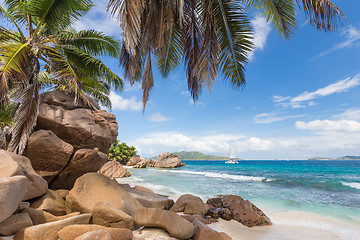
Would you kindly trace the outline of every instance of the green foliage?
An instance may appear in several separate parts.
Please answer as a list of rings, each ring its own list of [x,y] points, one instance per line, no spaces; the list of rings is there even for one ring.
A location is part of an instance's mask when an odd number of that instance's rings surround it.
[[[120,140],[116,140],[111,146],[109,150],[109,155],[108,153],[109,158],[120,162],[125,163],[129,161],[132,156],[136,155],[136,148],[133,146],[129,147],[125,142],[120,143],[122,142]]]
[[[12,120],[14,125],[11,132],[12,138],[9,146],[9,150],[20,154],[24,151],[29,135],[35,126],[40,104],[40,90],[47,90],[58,89],[74,95],[74,104],[82,101],[92,108],[96,108],[86,96],[90,95],[104,106],[111,107],[111,103],[109,98],[110,88],[121,90],[123,86],[123,80],[108,68],[99,58],[103,56],[108,56],[116,58],[120,57],[120,43],[115,39],[95,30],[85,30],[77,32],[71,28],[72,24],[85,14],[93,5],[91,0],[5,0],[4,4],[0,5],[0,19],[14,26],[10,29],[0,25],[0,107],[10,101],[16,103],[15,114]]]

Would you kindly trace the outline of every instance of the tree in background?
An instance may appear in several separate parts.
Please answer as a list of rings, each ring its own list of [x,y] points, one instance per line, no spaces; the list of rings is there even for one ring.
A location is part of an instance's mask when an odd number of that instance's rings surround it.
[[[136,155],[136,148],[133,146],[129,147],[125,142],[120,143],[122,142],[120,140],[116,140],[110,147],[108,157],[113,160],[119,161],[121,164],[125,164],[129,161],[132,156]]]
[[[142,81],[144,109],[149,97],[149,92],[154,84],[152,69],[152,55],[155,59],[157,67],[163,76],[167,77],[172,70],[184,63],[187,74],[188,88],[194,100],[197,100],[203,88],[211,88],[219,72],[230,85],[237,88],[245,86],[245,66],[248,60],[249,53],[253,50],[253,30],[248,17],[249,13],[261,14],[278,30],[285,40],[289,39],[296,27],[296,6],[304,11],[311,24],[319,30],[330,31],[336,28],[337,23],[346,17],[330,0],[145,0],[109,0],[108,11],[119,20],[123,33],[123,44],[121,52],[120,63],[124,70],[125,76],[131,84],[137,81]]]
[[[4,0],[5,7],[0,5],[0,17],[13,27],[7,28],[0,25],[0,107],[10,102],[17,104],[14,119],[14,125],[11,131],[11,139],[9,150],[21,154],[24,150],[29,136],[35,126],[39,109],[40,98],[39,93],[41,87],[60,89],[74,95],[74,103],[82,101],[91,107],[96,108],[87,98],[85,94],[89,94],[106,106],[112,106],[107,96],[111,87],[121,91],[124,82],[99,60],[99,56],[110,56],[116,58],[120,57],[120,43],[114,39],[94,30],[87,30],[76,32],[69,27],[93,6],[92,0]]]

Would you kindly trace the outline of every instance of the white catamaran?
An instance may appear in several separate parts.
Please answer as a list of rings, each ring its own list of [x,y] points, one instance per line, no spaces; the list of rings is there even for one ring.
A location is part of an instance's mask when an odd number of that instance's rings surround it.
[[[233,145],[230,145],[229,152],[230,152],[229,157],[230,159],[224,163],[231,164],[238,164],[238,161],[236,160],[235,151],[233,147],[231,146]]]

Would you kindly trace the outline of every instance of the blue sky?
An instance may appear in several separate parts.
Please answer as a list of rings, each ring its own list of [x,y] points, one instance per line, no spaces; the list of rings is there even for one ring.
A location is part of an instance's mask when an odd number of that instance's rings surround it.
[[[187,89],[185,72],[183,66],[175,70],[167,79],[163,79],[158,72],[154,71],[155,86],[151,92],[149,103],[144,115],[142,111],[141,98],[142,91],[139,85],[127,86],[124,91],[110,94],[113,104],[112,112],[116,115],[119,126],[119,139],[135,146],[142,157],[154,156],[165,151],[198,151],[209,154],[227,155],[229,143],[233,145],[238,157],[246,159],[303,159],[319,156],[336,158],[345,155],[360,155],[360,17],[357,11],[360,7],[360,1],[333,1],[347,14],[348,22],[336,31],[330,33],[318,32],[306,21],[303,12],[299,11],[298,28],[292,38],[285,42],[277,32],[260,16],[252,16],[252,23],[255,29],[255,50],[247,67],[246,74],[247,86],[242,90],[233,89],[219,76],[211,92],[205,90],[196,104],[193,103]],[[102,1],[94,1],[98,5],[84,18],[76,24],[76,29],[93,28],[103,31],[108,34],[121,38],[121,31],[116,21],[105,14],[106,3]],[[105,60],[113,70],[122,76],[117,60],[106,58]]]
[[[195,106],[188,92],[185,73],[183,66],[175,70],[167,79],[163,79],[158,72],[154,70],[155,87],[151,91],[150,100],[144,115],[142,111],[142,93],[140,85],[128,86],[121,92],[112,92],[111,97],[114,108],[110,111],[116,115],[119,126],[118,138],[136,147],[140,155],[144,157],[154,156],[165,151],[198,151],[209,154],[228,155],[229,144],[233,145],[238,157],[246,159],[303,159],[319,156],[336,158],[345,155],[360,155],[360,16],[358,12],[360,1],[356,0],[342,1],[333,1],[347,14],[348,22],[334,32],[329,33],[319,32],[306,21],[303,12],[298,12],[298,28],[292,38],[285,42],[277,32],[260,16],[252,16],[252,23],[255,29],[255,50],[247,67],[246,74],[247,86],[241,90],[233,89],[219,76],[211,92],[205,90]],[[121,39],[122,34],[118,23],[106,14],[106,1],[94,0],[96,6],[80,21],[75,24],[75,29],[96,29]],[[117,59],[105,58],[104,60],[114,72],[123,75]]]

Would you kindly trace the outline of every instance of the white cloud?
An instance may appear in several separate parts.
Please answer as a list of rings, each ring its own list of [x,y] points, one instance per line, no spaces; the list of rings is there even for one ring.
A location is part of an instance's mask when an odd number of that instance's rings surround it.
[[[103,32],[107,35],[111,36],[115,36],[122,39],[122,31],[120,25],[116,19],[112,17],[106,12],[107,8],[107,1],[99,0],[93,0],[95,6],[91,8],[91,10],[83,17],[79,21],[75,22],[73,26],[77,31],[87,29],[94,29]]]
[[[239,106],[237,106],[233,108],[236,110],[241,110],[243,108]]]
[[[311,59],[309,60],[312,61],[313,61],[319,58],[341,49],[347,48],[355,46],[360,46],[360,30],[355,27],[351,25],[343,31],[342,35],[345,36],[345,40],[335,45],[331,48],[317,55]]]
[[[295,97],[289,97],[273,96],[273,101],[283,106],[290,106],[293,108],[303,108],[307,106],[312,106],[317,104],[311,100],[330,95],[337,93],[345,92],[346,91],[359,85],[360,85],[360,73],[355,76],[351,79],[350,77],[345,79],[329,85],[325,87],[317,89],[316,91],[310,92],[306,91],[302,93]]]
[[[263,114],[259,114],[254,117],[254,122],[258,124],[270,124],[270,123],[282,121],[290,119],[297,118],[302,116],[304,115],[295,115],[279,116],[279,114],[277,113],[261,113]]]
[[[172,118],[168,117],[167,117],[163,115],[160,113],[154,113],[156,114],[152,114],[148,119],[149,121],[156,122],[165,122],[170,120]]]
[[[297,129],[304,130],[310,130],[322,132],[360,132],[360,123],[359,121],[351,120],[330,120],[327,119],[323,120],[316,120],[308,122],[298,121],[294,124]]]
[[[135,96],[129,99],[124,98],[121,96],[116,94],[115,92],[111,91],[109,97],[112,103],[112,109],[116,110],[135,111],[141,111],[143,106],[141,101],[137,101]]]
[[[352,109],[347,109],[344,113],[337,115],[333,116],[338,119],[357,120],[360,120],[360,109],[354,108],[350,108]]]
[[[192,100],[194,99],[193,98],[189,99],[189,103],[190,105],[194,105],[195,106],[196,105],[205,107],[205,103],[202,102],[198,100],[196,101]]]
[[[271,26],[270,25],[264,17],[260,16],[256,16],[255,19],[251,20],[251,23],[254,29],[254,37],[253,41],[255,50],[263,50],[265,46],[268,35],[269,34],[271,30]]]
[[[263,50],[266,44],[266,41],[269,34],[271,30],[271,26],[270,25],[264,17],[260,16],[256,16],[255,18],[251,20],[251,24],[254,30],[253,41],[254,47],[254,51],[249,53],[248,57],[251,62],[254,58],[254,52],[258,50]]]

